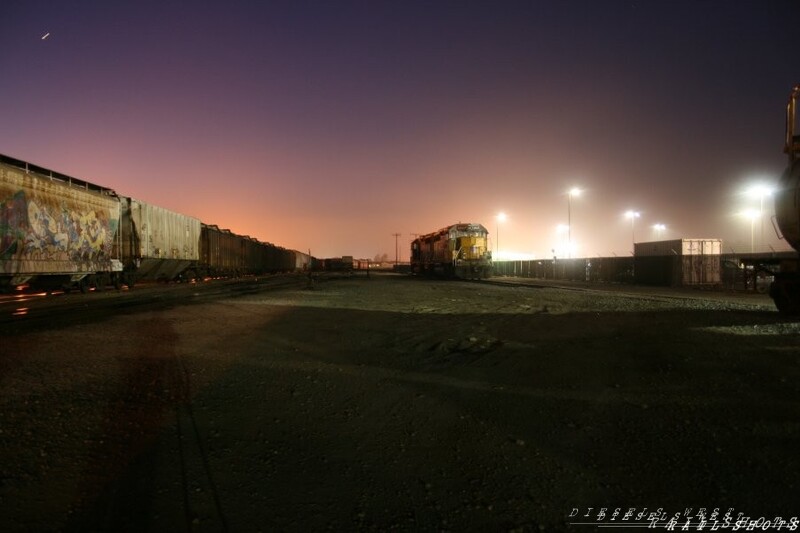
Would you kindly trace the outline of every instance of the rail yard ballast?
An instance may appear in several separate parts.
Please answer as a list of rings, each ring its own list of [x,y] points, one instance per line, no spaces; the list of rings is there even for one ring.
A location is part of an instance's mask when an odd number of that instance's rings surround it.
[[[237,234],[189,216],[118,194],[113,190],[0,154],[0,290],[27,284],[44,287],[76,287],[86,292],[91,286],[101,290],[107,285],[132,287],[137,280],[186,280],[211,276],[257,275],[310,269],[314,259],[309,255]]]

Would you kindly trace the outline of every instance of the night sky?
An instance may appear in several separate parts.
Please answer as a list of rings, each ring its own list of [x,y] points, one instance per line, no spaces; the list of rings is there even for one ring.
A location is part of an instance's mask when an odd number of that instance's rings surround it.
[[[800,82],[800,1],[743,1],[332,1],[70,1],[4,0],[0,4],[0,121],[0,153],[35,163],[256,238],[323,257],[395,255],[395,233],[400,233],[400,260],[407,260],[411,237],[457,222],[483,222],[502,251],[546,257],[561,253],[567,237],[556,228],[571,219],[574,256],[629,255],[632,242],[671,238],[722,238],[725,251],[750,249],[752,224],[738,212],[761,205],[742,191],[754,181],[775,182],[785,166],[783,147],[785,103],[791,87]],[[755,246],[787,249],[771,227],[772,201],[766,200],[763,239],[759,222],[755,226]],[[568,214],[568,188],[584,188]],[[631,208],[642,213],[633,225],[623,214]],[[651,228],[656,222],[668,225],[659,236]],[[497,213],[509,215],[498,227]]]

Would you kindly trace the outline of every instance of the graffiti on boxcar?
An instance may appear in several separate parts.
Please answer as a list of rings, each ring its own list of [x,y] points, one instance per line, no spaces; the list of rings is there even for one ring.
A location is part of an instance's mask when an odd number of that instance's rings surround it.
[[[0,203],[0,259],[27,259],[53,261],[92,261],[111,257],[112,249],[112,238],[115,233],[117,221],[111,219],[107,210],[101,209],[71,209],[62,203],[48,203],[26,198],[24,191],[18,191]]]
[[[17,243],[24,242],[24,237],[27,230],[27,222],[24,193],[21,190],[0,203],[0,260],[7,260],[12,258],[16,253],[19,247]]]

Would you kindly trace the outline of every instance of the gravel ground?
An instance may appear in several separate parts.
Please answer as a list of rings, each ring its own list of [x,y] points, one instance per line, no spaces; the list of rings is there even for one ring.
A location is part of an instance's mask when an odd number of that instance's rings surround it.
[[[392,275],[322,280],[310,287],[276,290],[217,301],[128,314],[4,336],[0,345],[0,531],[386,531],[485,531],[594,530],[599,508],[661,511],[663,516],[701,507],[760,517],[799,516],[797,451],[800,432],[800,324],[779,317],[766,297],[729,297],[662,291],[616,292],[439,281]]]

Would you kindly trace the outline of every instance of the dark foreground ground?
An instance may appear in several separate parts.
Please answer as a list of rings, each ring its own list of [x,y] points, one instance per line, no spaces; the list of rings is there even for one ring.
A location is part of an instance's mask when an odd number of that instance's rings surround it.
[[[319,282],[312,288],[286,288],[201,303],[88,318],[68,326],[3,331],[0,341],[0,531],[443,531],[593,531],[597,525],[644,523],[650,512],[699,520],[698,509],[775,520],[800,516],[798,497],[800,413],[800,326],[777,315],[766,297],[728,300],[648,294],[502,286],[375,275]]]

